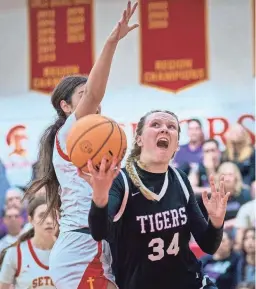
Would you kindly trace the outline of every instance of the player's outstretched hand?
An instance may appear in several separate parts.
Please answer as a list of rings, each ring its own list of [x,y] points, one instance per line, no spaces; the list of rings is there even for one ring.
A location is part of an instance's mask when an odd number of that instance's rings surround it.
[[[128,1],[127,7],[123,12],[122,18],[121,19],[116,26],[109,37],[109,41],[112,41],[117,42],[126,36],[129,32],[133,30],[139,26],[139,24],[137,24],[129,25],[129,22],[132,16],[136,10],[138,3],[136,2],[132,7],[131,2],[132,1]]]
[[[202,197],[204,205],[208,213],[208,215],[214,227],[219,228],[223,225],[224,220],[226,212],[227,204],[228,199],[230,195],[230,192],[226,193],[225,192],[225,187],[224,176],[220,176],[219,188],[219,192],[216,188],[214,178],[213,176],[210,176],[210,177],[211,196],[209,200],[206,190],[204,193],[203,191]]]
[[[93,198],[96,203],[96,205],[102,206],[106,203],[107,203],[109,191],[112,185],[113,181],[117,176],[119,173],[121,165],[117,163],[117,159],[114,159],[109,169],[106,170],[106,165],[107,163],[106,158],[103,158],[100,167],[98,171],[94,168],[91,160],[88,161],[88,168],[89,174],[87,174],[78,169],[78,175],[90,184],[93,190]],[[97,204],[97,200],[99,201]]]

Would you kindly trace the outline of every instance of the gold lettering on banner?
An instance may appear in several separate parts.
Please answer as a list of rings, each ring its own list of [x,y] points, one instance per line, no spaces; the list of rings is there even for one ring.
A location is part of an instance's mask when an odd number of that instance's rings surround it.
[[[79,66],[75,65],[73,66],[51,66],[43,68],[43,77],[33,78],[33,88],[36,89],[47,89],[56,87],[56,86],[60,81],[64,75],[79,74],[80,72]]]
[[[168,1],[159,1],[155,2],[152,2],[148,3],[148,29],[164,29],[168,27],[169,25],[169,16],[168,5]]]
[[[81,43],[85,41],[85,8],[83,7],[73,7],[67,9],[67,43]]]
[[[68,6],[72,6],[73,3],[72,2],[74,1],[70,0],[50,0],[50,3],[51,7],[55,7]]]
[[[92,2],[92,0],[30,0],[29,4],[31,8],[49,8],[64,7],[71,6],[69,7],[75,6],[89,4],[93,3]]]
[[[30,3],[31,8],[48,8],[49,6],[49,1],[47,0],[30,0],[29,5]]]
[[[56,61],[56,32],[55,28],[56,24],[55,17],[55,11],[53,10],[41,10],[43,11],[38,11],[37,16],[37,55],[38,63],[43,63],[52,62]]]
[[[61,77],[65,75],[78,74],[79,72],[79,66],[75,65],[76,66],[58,66],[54,67],[54,66],[49,67],[45,67],[43,70],[43,75],[45,78],[49,77],[53,77],[53,78],[57,77]]]
[[[173,60],[156,60],[154,64],[154,71],[148,71],[144,73],[144,81],[148,83],[153,82],[161,82],[183,80],[189,81],[190,80],[201,80],[205,78],[205,69],[201,68],[193,69],[193,59],[175,59]]]
[[[90,4],[92,3],[92,0],[73,0],[73,5],[77,5]]]

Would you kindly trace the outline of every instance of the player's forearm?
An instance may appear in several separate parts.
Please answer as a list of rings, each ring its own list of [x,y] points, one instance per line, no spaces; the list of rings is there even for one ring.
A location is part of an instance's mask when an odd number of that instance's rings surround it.
[[[198,227],[198,231],[196,235],[195,239],[200,248],[206,253],[211,255],[215,253],[219,247],[222,240],[223,232],[223,227],[219,228],[214,227],[210,220],[207,226],[203,231],[199,224]]]
[[[98,59],[92,69],[88,78],[87,86],[87,90],[89,94],[90,94],[94,97],[94,101],[100,103],[105,93],[105,91],[109,75],[112,62],[113,58],[117,45],[118,41],[110,41],[108,39]]]
[[[86,88],[78,107],[76,111],[76,117],[79,118],[83,116],[91,113],[95,113],[104,96],[110,72],[111,65],[116,48],[118,42],[114,41],[107,40],[101,53],[99,57],[95,63],[90,73],[87,81]]]
[[[221,242],[223,233],[223,226],[221,227],[215,227],[213,223],[209,220],[209,222],[207,222],[202,213],[195,199],[191,196],[191,198],[188,207],[188,214],[190,222],[191,230],[192,233],[196,241],[199,246],[205,253],[210,254],[214,254],[217,250]]]
[[[104,239],[108,239],[112,238],[111,234],[114,217],[115,217],[121,206],[123,197],[117,192],[113,190],[109,192],[103,192],[105,191],[100,192],[94,191],[90,210],[89,215],[89,225],[92,236],[95,240],[99,241]]]
[[[92,201],[88,219],[91,234],[95,241],[100,241],[104,239],[107,239],[108,233],[108,206],[103,207],[99,207]]]

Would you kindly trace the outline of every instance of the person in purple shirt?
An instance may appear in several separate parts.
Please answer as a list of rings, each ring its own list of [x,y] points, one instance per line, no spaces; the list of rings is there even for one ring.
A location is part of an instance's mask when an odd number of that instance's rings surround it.
[[[16,208],[21,211],[21,216],[25,225],[26,221],[27,223],[27,211],[25,207],[23,206],[22,202],[23,192],[21,189],[14,187],[10,188],[9,188],[6,193],[4,209],[1,211],[0,212],[0,239],[7,234],[7,228],[4,222],[3,223],[4,210],[11,208]]]
[[[6,175],[6,169],[2,161],[0,159],[0,210],[1,212],[4,208],[4,205],[5,201],[6,191],[10,188],[10,184],[8,179]]]
[[[188,129],[189,143],[184,145],[181,145],[179,150],[176,154],[174,159],[173,162],[178,168],[182,166],[183,164],[188,163],[201,163],[202,159],[202,144],[204,140],[204,135],[201,122],[197,119],[190,119],[188,122]]]

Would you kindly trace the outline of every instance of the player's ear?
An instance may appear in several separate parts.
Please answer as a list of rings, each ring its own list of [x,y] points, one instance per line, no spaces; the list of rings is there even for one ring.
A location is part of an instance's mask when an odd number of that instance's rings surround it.
[[[71,105],[68,104],[65,100],[61,100],[60,102],[60,106],[62,110],[63,110],[65,114],[69,115],[72,111]]]

